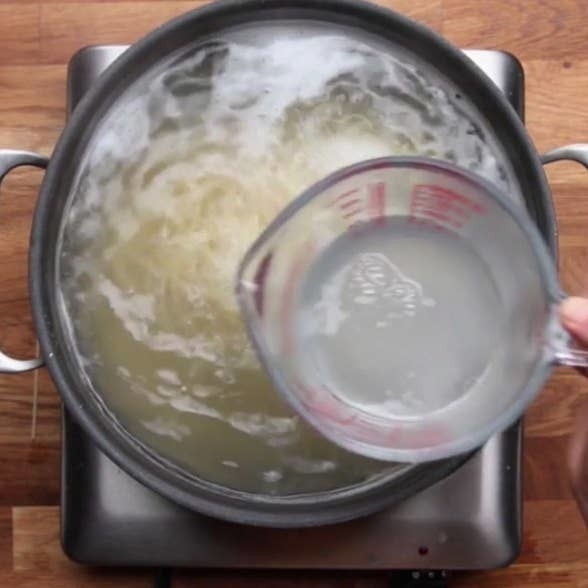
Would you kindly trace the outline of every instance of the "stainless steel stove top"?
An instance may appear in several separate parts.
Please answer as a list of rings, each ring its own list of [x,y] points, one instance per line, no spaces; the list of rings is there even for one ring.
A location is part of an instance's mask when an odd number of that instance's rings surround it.
[[[312,529],[290,530],[261,529],[222,522],[189,511],[170,502],[137,483],[97,450],[66,412],[63,419],[63,443],[61,508],[61,531],[64,550],[72,559],[85,564],[215,568],[314,569],[364,569],[379,570],[412,569],[428,570],[489,569],[506,565],[518,555],[521,541],[521,468],[522,425],[518,424],[506,432],[491,439],[482,450],[452,475],[399,505],[369,517],[349,523]],[[98,46],[83,49],[72,58],[68,72],[68,109],[69,113],[103,70],[125,50],[125,46]],[[522,117],[523,111],[523,71],[518,61],[510,55],[494,51],[467,51],[468,55],[484,70],[504,93]]]

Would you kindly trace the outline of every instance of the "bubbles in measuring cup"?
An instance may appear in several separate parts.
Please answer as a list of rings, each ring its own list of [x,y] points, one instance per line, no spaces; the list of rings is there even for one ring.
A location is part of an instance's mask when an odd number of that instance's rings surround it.
[[[500,301],[496,288],[481,259],[468,243],[451,233],[432,232],[425,227],[412,225],[406,218],[382,225],[367,222],[330,244],[310,266],[301,280],[301,293],[296,307],[298,315],[296,358],[301,367],[299,375],[311,389],[326,389],[347,404],[376,415],[406,419],[420,418],[447,409],[467,396],[494,363],[501,336]]]
[[[360,255],[351,262],[348,279],[347,295],[351,297],[353,303],[365,305],[379,303],[392,308],[386,315],[391,318],[401,316],[414,316],[420,306],[435,306],[435,300],[424,296],[422,286],[419,282],[408,277],[383,253],[371,252]]]

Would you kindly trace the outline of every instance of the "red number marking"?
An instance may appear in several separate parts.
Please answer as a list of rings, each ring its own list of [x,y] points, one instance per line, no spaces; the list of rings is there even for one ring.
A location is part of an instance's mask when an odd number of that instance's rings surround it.
[[[350,196],[358,193],[358,188],[355,188],[343,193],[334,198],[335,199],[331,202],[330,206],[333,206],[346,199]]]
[[[354,199],[342,201],[339,205],[340,210],[344,210],[350,207],[360,204],[361,202],[359,198],[354,198]]]
[[[359,192],[359,188],[355,188],[342,193],[332,200],[328,207],[337,206],[341,214],[342,219],[346,220],[354,217],[362,211],[362,202],[361,198],[357,197]]]
[[[354,217],[361,212],[361,208],[356,208],[356,209],[349,211],[343,214],[342,213],[342,218],[345,219],[353,218]]]

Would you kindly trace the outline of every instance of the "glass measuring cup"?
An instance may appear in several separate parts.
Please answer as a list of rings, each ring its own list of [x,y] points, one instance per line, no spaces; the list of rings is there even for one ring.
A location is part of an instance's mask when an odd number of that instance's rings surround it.
[[[384,460],[418,462],[445,458],[472,450],[519,418],[546,381],[556,363],[588,366],[588,352],[574,348],[558,319],[557,306],[563,297],[553,260],[527,212],[498,192],[494,185],[462,169],[432,159],[392,157],[368,161],[338,171],[310,188],[281,212],[246,253],[238,272],[236,287],[240,308],[256,351],[280,394],[295,410],[325,436],[353,452]]]

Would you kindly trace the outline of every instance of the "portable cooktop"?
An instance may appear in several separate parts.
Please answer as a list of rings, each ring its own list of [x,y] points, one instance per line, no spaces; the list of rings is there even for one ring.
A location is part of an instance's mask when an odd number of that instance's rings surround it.
[[[366,518],[338,525],[311,529],[289,530],[264,529],[227,523],[193,513],[148,490],[126,474],[99,451],[68,414],[64,411],[62,443],[61,529],[63,548],[70,558],[84,564],[239,569],[309,569],[412,570],[409,577],[443,579],[445,575],[431,570],[490,569],[506,565],[518,555],[521,541],[521,461],[522,427],[520,423],[492,439],[473,458],[447,478],[396,506]],[[71,59],[68,74],[68,112],[72,111],[79,100],[105,68],[127,48],[123,46],[96,46],[82,49]],[[466,51],[468,55],[484,70],[504,93],[521,116],[523,112],[523,73],[520,63],[510,55],[494,51]]]

